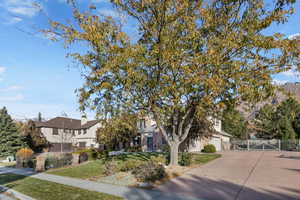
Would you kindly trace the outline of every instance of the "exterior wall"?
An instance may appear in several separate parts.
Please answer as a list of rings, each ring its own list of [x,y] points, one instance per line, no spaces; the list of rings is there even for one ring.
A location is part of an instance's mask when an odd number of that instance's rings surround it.
[[[163,144],[163,136],[159,131],[156,126],[156,125],[155,121],[148,117],[149,118],[145,118],[145,127],[141,126],[139,121],[138,126],[139,127],[143,127],[139,129],[141,133],[141,142],[142,150],[145,151],[158,151],[162,150]],[[217,140],[221,141],[219,146],[221,150],[226,150],[228,149],[228,145],[230,141],[230,137],[219,134],[215,134],[211,137],[207,138],[202,138],[193,142],[189,147],[189,152],[199,152],[203,149],[205,145],[210,144],[217,141]],[[221,120],[212,118],[208,118],[213,121],[213,128],[218,132],[222,132],[222,129]],[[147,142],[149,136],[153,138],[153,149],[149,149]],[[213,142],[213,137],[215,138]]]
[[[100,146],[99,145],[96,140],[96,133],[97,129],[101,126],[100,123],[97,124],[87,129],[87,133],[85,135],[83,130],[81,130],[81,134],[80,135],[78,130],[75,130],[75,136],[73,136],[72,131],[67,133],[64,132],[63,129],[58,129],[58,135],[53,135],[53,128],[47,128],[45,127],[41,128],[41,131],[46,138],[50,143],[72,143],[73,146],[79,146],[79,142],[84,142],[86,143],[86,147],[93,147],[97,148]]]
[[[101,126],[99,122],[98,124],[97,124],[93,126],[88,129],[86,134],[83,133],[83,130],[81,130],[81,134],[78,134],[78,132],[75,133],[75,146],[79,146],[79,142],[84,142],[86,143],[86,147],[93,147],[98,148],[99,146],[96,139],[97,139],[96,133],[97,129]]]
[[[47,128],[43,127],[42,129],[41,127],[41,131],[46,138],[50,143],[73,143],[73,137],[71,133],[64,133],[63,129],[58,129],[58,135],[53,135],[53,129],[51,128]]]
[[[205,145],[209,144],[210,140],[210,138],[204,138],[194,141],[191,145],[190,143],[189,150],[187,151],[192,152],[201,152],[201,151],[204,147]]]

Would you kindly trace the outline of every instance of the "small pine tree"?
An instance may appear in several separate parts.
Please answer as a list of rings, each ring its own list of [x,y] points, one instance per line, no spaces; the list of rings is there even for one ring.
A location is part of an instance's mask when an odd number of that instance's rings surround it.
[[[42,120],[42,115],[40,111],[38,114],[38,121],[41,122]]]
[[[8,156],[13,155],[20,149],[25,146],[25,145],[20,134],[18,129],[16,125],[13,121],[11,117],[8,113],[6,108],[4,106],[0,111],[0,157]]]

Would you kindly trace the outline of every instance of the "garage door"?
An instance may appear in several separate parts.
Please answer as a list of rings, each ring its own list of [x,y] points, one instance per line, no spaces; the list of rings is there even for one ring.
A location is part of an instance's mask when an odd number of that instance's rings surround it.
[[[219,138],[213,137],[210,141],[209,143],[215,146],[217,151],[221,151],[221,139]]]

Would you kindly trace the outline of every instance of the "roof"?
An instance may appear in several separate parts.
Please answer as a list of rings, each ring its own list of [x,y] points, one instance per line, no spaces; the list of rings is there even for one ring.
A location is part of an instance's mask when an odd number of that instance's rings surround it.
[[[81,125],[81,120],[69,118],[63,117],[57,117],[55,118],[54,118],[44,122],[35,122],[36,127],[46,127],[50,128],[69,129],[86,129],[91,127],[95,125],[100,121],[98,120],[87,121],[85,124]]]
[[[227,133],[223,131],[217,131],[218,134],[229,137],[234,137],[232,135]]]

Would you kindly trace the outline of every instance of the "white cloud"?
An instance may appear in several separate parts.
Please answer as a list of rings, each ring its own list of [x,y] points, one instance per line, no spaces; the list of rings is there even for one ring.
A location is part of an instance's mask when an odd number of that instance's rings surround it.
[[[110,3],[110,1],[108,0],[89,0],[89,2],[96,3]],[[59,3],[65,3],[68,1],[66,0],[58,0]],[[85,1],[87,0],[81,0],[81,2]]]
[[[288,81],[285,80],[273,79],[273,84],[278,85],[282,85],[288,82]]]
[[[106,16],[110,16],[114,18],[119,18],[120,16],[120,14],[116,11],[108,9],[101,9],[103,10],[99,10],[99,14]]]
[[[293,78],[300,76],[300,72],[293,68],[294,69],[291,69],[287,71],[280,73],[282,75],[289,77],[295,77]]]
[[[295,39],[300,38],[300,33],[298,33],[296,34],[291,35],[287,38],[290,39]]]
[[[20,101],[24,99],[24,96],[22,94],[18,94],[14,96],[0,96],[0,102],[11,102]]]
[[[0,81],[3,81],[3,78],[1,76],[6,70],[6,68],[5,67],[1,67],[0,65]]]
[[[0,74],[3,74],[6,70],[6,68],[1,66],[0,67]]]
[[[15,24],[22,21],[23,19],[19,17],[4,17],[3,21],[4,19],[3,24],[9,25],[14,24]]]
[[[7,10],[7,12],[11,14],[12,15],[20,15],[26,17],[32,17],[36,15],[40,10],[40,5],[37,5],[34,0],[5,0],[0,6]]]
[[[111,1],[107,0],[90,0],[94,3],[109,3]]]
[[[23,87],[18,85],[14,85],[10,86],[6,88],[0,89],[0,92],[3,92],[16,91],[23,89]]]

